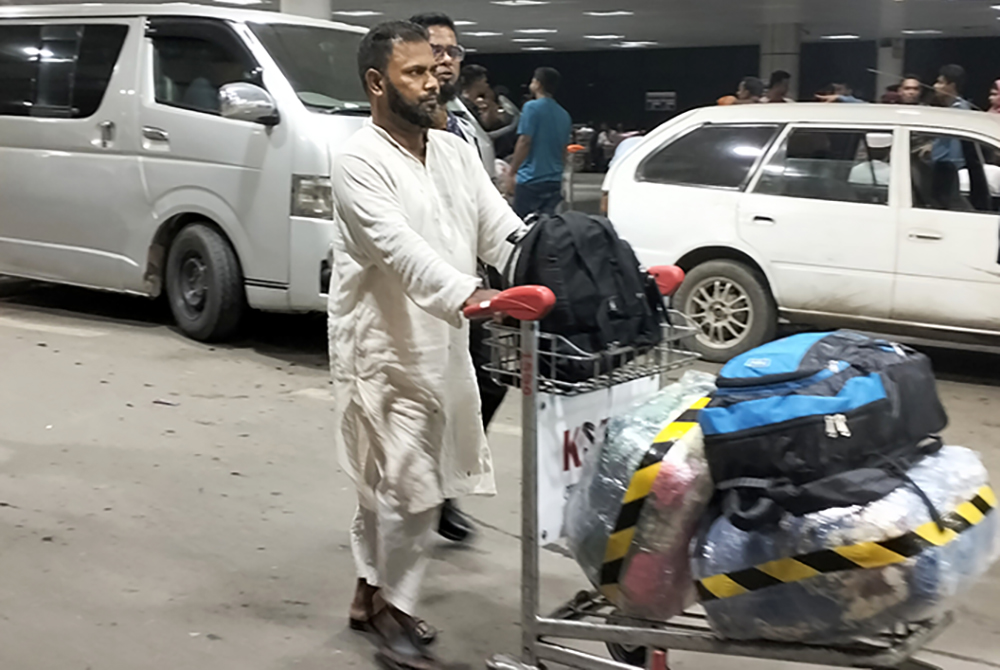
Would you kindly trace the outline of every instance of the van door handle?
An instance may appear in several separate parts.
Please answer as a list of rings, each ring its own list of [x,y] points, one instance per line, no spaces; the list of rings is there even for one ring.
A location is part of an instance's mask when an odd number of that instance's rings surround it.
[[[149,140],[161,142],[169,142],[169,135],[166,131],[154,127],[146,126],[142,128],[142,133],[144,138]]]
[[[107,120],[100,123],[98,127],[100,130],[100,138],[101,148],[108,148],[114,140],[115,130],[115,122]]]
[[[754,216],[752,220],[753,223],[759,225],[766,225],[768,226],[775,225],[775,221],[773,218],[764,216]]]
[[[938,241],[943,240],[943,234],[924,231],[911,231],[908,235],[909,239],[913,240],[930,241]]]

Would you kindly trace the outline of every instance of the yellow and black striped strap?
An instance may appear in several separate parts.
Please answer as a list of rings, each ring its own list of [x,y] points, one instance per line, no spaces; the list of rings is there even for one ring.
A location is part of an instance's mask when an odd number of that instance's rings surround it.
[[[728,598],[782,584],[800,581],[822,574],[852,570],[879,568],[902,562],[931,547],[943,546],[955,540],[961,533],[978,524],[998,505],[996,495],[989,486],[983,486],[973,498],[942,517],[941,527],[935,522],[930,522],[902,536],[878,542],[867,542],[781,559],[736,572],[716,575],[695,582],[702,602]]]
[[[634,539],[636,527],[644,505],[658,474],[664,457],[673,445],[697,425],[697,413],[709,403],[709,397],[699,399],[660,432],[640,462],[625,493],[615,526],[608,540],[600,577],[601,592],[612,601],[618,594],[618,583],[625,559]]]

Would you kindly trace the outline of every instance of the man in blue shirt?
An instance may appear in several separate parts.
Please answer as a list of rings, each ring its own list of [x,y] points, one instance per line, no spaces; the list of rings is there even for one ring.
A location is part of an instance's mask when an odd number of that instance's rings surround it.
[[[553,99],[561,77],[554,68],[543,67],[536,69],[529,89],[536,98],[524,105],[518,128],[518,137],[507,181],[507,192],[514,191],[514,211],[523,218],[533,213],[553,214],[562,199],[561,189],[566,151],[571,136],[572,121],[568,112]]]
[[[964,68],[959,65],[952,64],[942,67],[934,87],[942,103],[946,106],[956,109],[972,110],[970,103],[962,97],[966,76]],[[966,166],[961,142],[954,138],[938,138],[934,142],[931,154],[931,161],[937,163],[949,163],[959,170]]]

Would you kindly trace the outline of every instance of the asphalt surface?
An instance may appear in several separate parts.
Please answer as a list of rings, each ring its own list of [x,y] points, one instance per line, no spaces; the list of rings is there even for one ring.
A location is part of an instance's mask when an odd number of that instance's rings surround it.
[[[371,642],[346,629],[346,611],[355,582],[347,531],[354,508],[354,491],[338,467],[331,439],[324,321],[314,316],[253,315],[240,342],[211,347],[187,340],[173,328],[163,302],[0,278],[0,347],[4,353],[0,377],[0,669],[9,670],[247,670],[374,668]],[[467,548],[437,542],[424,593],[425,616],[442,630],[440,654],[460,668],[480,668],[487,655],[518,648],[519,410],[510,397],[495,422],[491,435],[501,495],[462,503],[480,524],[479,538]],[[981,451],[989,469],[1000,478],[1000,355],[929,349],[939,375],[941,394],[951,417],[946,439]],[[949,670],[1000,668],[1000,570],[997,566],[958,607],[959,621],[920,657]],[[547,550],[542,557],[544,608],[555,606],[586,585],[574,561]],[[675,653],[670,666],[677,669],[773,668],[775,663]]]

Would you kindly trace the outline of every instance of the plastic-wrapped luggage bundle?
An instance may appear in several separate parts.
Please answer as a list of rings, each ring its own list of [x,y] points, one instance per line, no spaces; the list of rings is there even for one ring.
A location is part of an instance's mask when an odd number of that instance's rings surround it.
[[[887,496],[868,505],[829,509],[797,517],[788,514],[777,527],[743,532],[721,516],[699,537],[691,564],[700,594],[713,629],[725,638],[827,643],[874,635],[900,622],[920,622],[943,612],[984,573],[1000,554],[1000,533],[996,498],[988,483],[987,472],[975,452],[959,447],[947,447],[908,470],[912,484],[901,486]],[[941,526],[933,521],[931,507],[940,515]]]
[[[610,419],[602,448],[589,455],[580,484],[574,488],[568,507],[566,525],[571,549],[590,581],[627,615],[666,621],[692,603],[695,596],[690,571],[689,546],[713,492],[695,411],[707,403],[707,397],[714,389],[714,376],[690,370],[680,380],[623,415]]]

